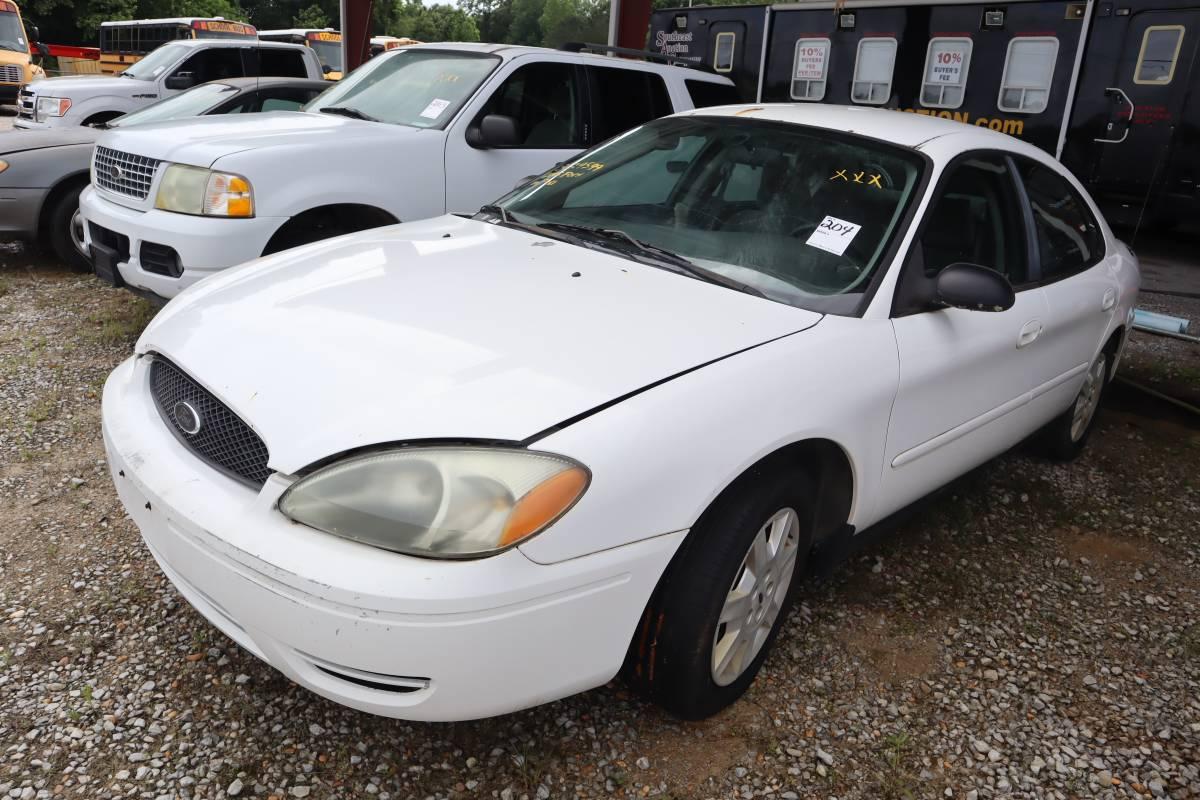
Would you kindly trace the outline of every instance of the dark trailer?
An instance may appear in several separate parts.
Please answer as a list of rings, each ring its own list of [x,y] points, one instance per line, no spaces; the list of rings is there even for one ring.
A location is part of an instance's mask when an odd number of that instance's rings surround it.
[[[1057,156],[1089,188],[1113,224],[1127,226],[1151,220],[1170,224],[1195,213],[1200,154],[1196,146],[1200,101],[1190,99],[1200,15],[1199,0],[1137,0],[1133,2],[1041,2],[1018,0],[1002,4],[916,0],[902,5],[891,0],[849,0],[845,3],[809,2],[763,6],[691,7],[656,11],[651,20],[650,47],[728,70],[746,99],[764,102],[816,102],[869,105],[953,119],[1020,137]]]

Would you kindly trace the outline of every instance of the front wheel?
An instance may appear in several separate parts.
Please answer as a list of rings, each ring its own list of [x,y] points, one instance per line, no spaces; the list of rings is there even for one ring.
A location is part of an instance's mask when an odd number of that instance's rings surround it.
[[[689,720],[709,717],[737,700],[755,679],[791,607],[811,542],[811,497],[805,475],[791,469],[750,475],[733,485],[697,522],[657,588],[630,647],[622,674],[633,689],[677,716]]]
[[[56,199],[48,212],[46,238],[53,253],[67,266],[76,272],[86,272],[92,269],[83,238],[83,222],[79,209],[79,196],[85,184],[81,184],[69,188]]]
[[[1089,367],[1083,383],[1072,405],[1043,430],[1043,440],[1051,458],[1061,461],[1073,460],[1080,455],[1094,427],[1098,408],[1108,379],[1108,355],[1102,352]]]

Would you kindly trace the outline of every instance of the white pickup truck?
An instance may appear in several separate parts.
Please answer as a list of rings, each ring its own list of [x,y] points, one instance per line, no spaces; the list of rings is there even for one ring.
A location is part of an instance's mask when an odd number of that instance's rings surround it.
[[[18,98],[18,115],[14,122],[16,128],[37,129],[100,124],[202,83],[216,80],[240,77],[268,76],[322,79],[322,67],[313,50],[302,45],[246,40],[195,39],[174,41],[160,46],[116,76],[59,77],[37,80],[22,88]]]
[[[266,254],[344,233],[451,212],[472,213],[507,192],[527,176],[538,174],[584,149],[652,119],[690,108],[736,102],[736,90],[730,80],[699,68],[569,50],[455,43],[402,47],[375,58],[298,111],[259,114],[250,119],[197,119],[109,131],[97,141],[92,185],[80,198],[86,238],[97,275],[113,284],[168,299],[208,275]]]

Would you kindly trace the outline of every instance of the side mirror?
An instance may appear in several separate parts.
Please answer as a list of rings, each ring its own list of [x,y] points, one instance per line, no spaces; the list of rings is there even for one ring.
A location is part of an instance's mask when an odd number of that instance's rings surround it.
[[[969,310],[999,312],[1011,308],[1015,301],[1014,290],[1006,277],[992,269],[971,263],[954,263],[942,269],[935,278],[935,302],[945,306]]]
[[[335,71],[332,66],[328,64],[324,64],[322,67],[322,72],[327,75]]]
[[[482,118],[479,125],[468,130],[467,143],[473,147],[480,148],[499,148],[516,146],[522,143],[518,122],[512,117],[496,114],[488,114]]]
[[[166,78],[165,83],[165,88],[173,90],[185,90],[190,88],[197,84],[194,73],[190,72],[180,72]]]
[[[40,32],[38,26],[34,25],[29,25],[25,27],[28,40],[35,44],[40,43]]]

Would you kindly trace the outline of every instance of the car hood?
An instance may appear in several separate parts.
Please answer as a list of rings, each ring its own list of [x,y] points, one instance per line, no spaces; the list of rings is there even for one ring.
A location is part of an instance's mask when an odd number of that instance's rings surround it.
[[[130,96],[134,94],[157,94],[158,89],[155,83],[128,78],[103,76],[99,77],[85,76],[61,76],[39,79],[30,83],[28,88],[39,96],[48,96],[78,98],[84,95],[88,96],[109,95]]]
[[[0,155],[56,147],[86,144],[93,144],[100,134],[100,130],[90,127],[79,126],[39,130],[14,130],[0,135]]]
[[[265,439],[272,469],[289,473],[346,450],[381,443],[435,439],[520,441],[624,396],[745,349],[816,325],[821,315],[606,254],[479,221],[448,216],[341,237],[261,259],[224,272],[185,291],[159,314],[138,342],[138,352],[165,355],[228,404]]]
[[[157,159],[209,168],[218,158],[239,152],[265,147],[289,146],[307,148],[313,153],[332,152],[353,147],[355,142],[367,138],[377,140],[382,132],[394,132],[395,136],[421,133],[416,128],[363,121],[330,114],[285,111],[248,115],[217,115],[133,126],[108,131],[100,142],[104,146]]]

